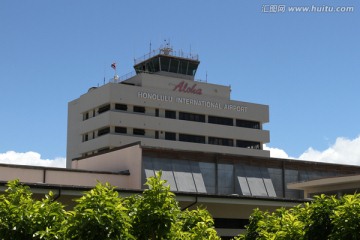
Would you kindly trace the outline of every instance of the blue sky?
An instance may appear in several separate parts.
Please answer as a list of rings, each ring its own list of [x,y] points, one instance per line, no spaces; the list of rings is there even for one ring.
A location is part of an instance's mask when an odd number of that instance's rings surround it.
[[[343,143],[343,152],[354,158],[360,157],[355,149],[360,138],[359,83],[360,69],[360,2],[356,0],[207,0],[139,1],[109,0],[103,1],[75,0],[50,1],[40,0],[29,1],[1,0],[0,5],[0,110],[0,156],[6,157],[7,152],[20,153],[33,152],[39,154],[38,158],[45,159],[65,158],[66,151],[67,103],[83,94],[91,87],[103,83],[104,75],[108,80],[113,74],[110,64],[115,60],[118,65],[118,75],[122,75],[132,71],[133,59],[148,53],[150,41],[154,49],[159,47],[165,39],[169,39],[174,49],[199,54],[201,62],[196,78],[205,79],[207,74],[208,82],[232,86],[232,99],[270,105],[270,122],[264,128],[270,130],[271,140],[267,147],[285,152],[287,157],[298,158],[310,149],[319,154],[338,147],[339,142]],[[289,12],[291,6],[337,7],[352,6],[354,12]],[[271,6],[285,6],[285,12],[262,12],[267,9]],[[310,158],[316,155],[305,155]]]

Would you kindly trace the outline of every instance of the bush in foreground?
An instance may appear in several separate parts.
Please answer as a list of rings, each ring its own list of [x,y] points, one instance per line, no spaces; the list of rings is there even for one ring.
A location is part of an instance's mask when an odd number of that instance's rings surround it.
[[[315,197],[314,201],[303,204],[290,209],[279,209],[272,213],[260,211],[258,208],[251,215],[249,224],[246,233],[237,237],[236,240],[253,240],[257,239],[295,240],[337,240],[341,239],[360,240],[360,194],[346,195],[338,199],[334,196],[319,195]]]
[[[181,211],[174,195],[161,177],[161,171],[154,178],[149,178],[146,184],[149,188],[141,194],[125,198],[121,198],[116,190],[108,184],[98,183],[95,188],[87,192],[80,198],[76,200],[76,205],[72,211],[66,211],[61,203],[55,201],[52,191],[41,200],[34,200],[29,187],[20,184],[18,180],[8,182],[6,193],[0,196],[0,239],[13,239],[17,240],[32,239],[76,239],[80,240],[123,239],[171,239],[175,240],[200,239],[218,240],[219,238],[214,228],[214,222],[209,212],[204,209],[189,210]]]

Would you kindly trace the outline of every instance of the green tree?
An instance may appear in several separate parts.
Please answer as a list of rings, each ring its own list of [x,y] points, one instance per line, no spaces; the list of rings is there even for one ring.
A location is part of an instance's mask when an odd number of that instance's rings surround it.
[[[299,215],[295,213],[299,210],[296,208],[289,210],[283,209],[285,208],[281,208],[272,213],[264,212],[256,209],[250,218],[250,222],[247,228],[247,232],[245,235],[241,235],[234,239],[241,240],[251,240],[255,239],[268,240],[296,240],[303,239],[303,230],[304,226],[303,222],[298,219]]]
[[[13,181],[9,181],[4,195],[0,195],[0,239],[17,239],[21,240],[26,239],[56,239],[60,237],[60,230],[62,226],[61,222],[65,219],[65,211],[62,204],[57,202],[53,201],[53,193],[51,192],[41,200],[35,200],[32,198],[32,194],[28,186],[21,185],[17,179]]]
[[[214,228],[213,219],[207,210],[201,209],[181,211],[174,195],[166,185],[166,181],[161,179],[161,171],[154,177],[148,179],[146,184],[150,187],[142,193],[125,198],[121,198],[116,190],[108,184],[99,183],[92,190],[85,192],[83,196],[75,201],[76,205],[72,211],[65,211],[62,204],[55,201],[52,191],[41,200],[34,200],[29,187],[20,184],[18,180],[8,182],[6,193],[0,196],[0,239],[13,239],[17,240],[38,239],[76,239],[97,240],[108,239],[112,240],[125,239],[138,239],[151,240],[155,239],[184,240],[220,240]]]
[[[308,202],[304,204],[304,207],[300,208],[300,217],[305,224],[304,233],[304,239],[309,240],[323,240],[324,236],[328,236],[332,233],[333,229],[333,224],[331,218],[334,210],[342,201],[335,198],[335,196],[327,196],[323,194],[314,197],[315,200],[310,203]]]
[[[181,224],[177,225],[179,229],[172,232],[176,234],[175,239],[194,239],[198,240],[203,239],[215,240],[220,239],[217,234],[216,230],[214,228],[214,221],[212,217],[208,211],[204,209],[197,208],[196,210],[189,210],[187,209],[180,214],[180,220]]]
[[[132,219],[132,226],[131,233],[138,239],[168,239],[170,238],[172,226],[175,224],[180,213],[180,209],[174,195],[170,190],[170,186],[166,186],[166,181],[161,179],[161,172],[158,172],[155,177],[149,178],[145,184],[150,188],[145,190],[144,191],[141,196],[136,196],[129,199],[127,207],[131,210],[130,215]]]
[[[65,223],[64,234],[66,239],[92,240],[107,239],[133,239],[132,235],[129,233],[130,225],[130,219],[128,216],[128,210],[123,205],[122,200],[114,189],[108,184],[104,184],[98,183],[95,188],[87,192],[79,199],[75,200],[77,203],[73,211],[68,212],[68,217]]]
[[[283,240],[281,239],[314,240],[334,240],[343,239],[360,240],[360,194],[346,195],[338,199],[333,196],[328,196],[324,195],[316,196],[312,202],[305,203],[289,209],[281,209],[277,210],[273,213],[263,212],[257,209],[251,216],[249,224],[246,233],[235,238],[239,240],[272,239]]]
[[[247,229],[247,233],[243,235],[240,235],[234,238],[237,240],[254,240],[259,239],[260,235],[258,229],[259,220],[260,222],[270,214],[267,212],[263,212],[257,208],[253,210],[253,212],[249,218],[249,223],[246,227]]]
[[[332,227],[332,231],[330,235],[330,240],[344,239],[351,240],[356,240],[360,239],[360,194],[355,194],[353,195],[345,195],[341,200],[341,204],[337,205],[331,215]]]
[[[146,184],[149,188],[144,191],[142,195],[134,196],[127,199],[127,208],[131,210],[129,214],[132,219],[132,228],[131,233],[138,239],[153,239],[151,240],[160,239],[184,240],[188,239],[205,240],[209,239],[214,240],[220,239],[217,234],[214,228],[214,223],[212,218],[208,211],[204,209],[189,210],[181,211],[173,193],[170,191],[170,187],[166,185],[166,181],[161,179],[162,174],[160,170],[154,177],[148,179]]]

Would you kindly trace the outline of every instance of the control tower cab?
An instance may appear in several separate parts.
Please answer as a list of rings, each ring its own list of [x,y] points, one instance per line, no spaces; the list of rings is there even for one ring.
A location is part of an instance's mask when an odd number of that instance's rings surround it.
[[[176,77],[184,78],[190,80],[194,80],[195,75],[200,62],[197,55],[192,55],[184,56],[183,51],[175,52],[167,43],[166,46],[157,50],[154,50],[149,53],[141,58],[135,60],[134,68],[137,74],[142,73],[155,73],[161,75]]]

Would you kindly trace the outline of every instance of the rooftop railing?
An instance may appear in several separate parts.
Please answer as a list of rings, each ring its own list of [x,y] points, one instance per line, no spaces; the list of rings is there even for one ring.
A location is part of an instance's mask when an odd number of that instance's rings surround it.
[[[175,57],[179,57],[193,60],[198,61],[199,61],[199,59],[198,54],[191,54],[193,53],[187,54],[182,51],[183,50],[175,51],[170,47],[163,47],[165,48],[160,48],[156,50],[153,50],[147,54],[139,58],[133,60],[135,65],[144,61],[150,58],[160,54],[162,55],[166,55]]]
[[[137,72],[133,71],[131,72],[130,72],[126,74],[119,77],[120,76],[116,76],[110,79],[109,82],[115,83],[119,83],[129,79],[135,76]],[[200,82],[207,82],[207,80],[199,79],[195,79],[195,81]],[[154,74],[149,72],[143,71],[145,72],[141,72],[141,73],[148,74]]]

